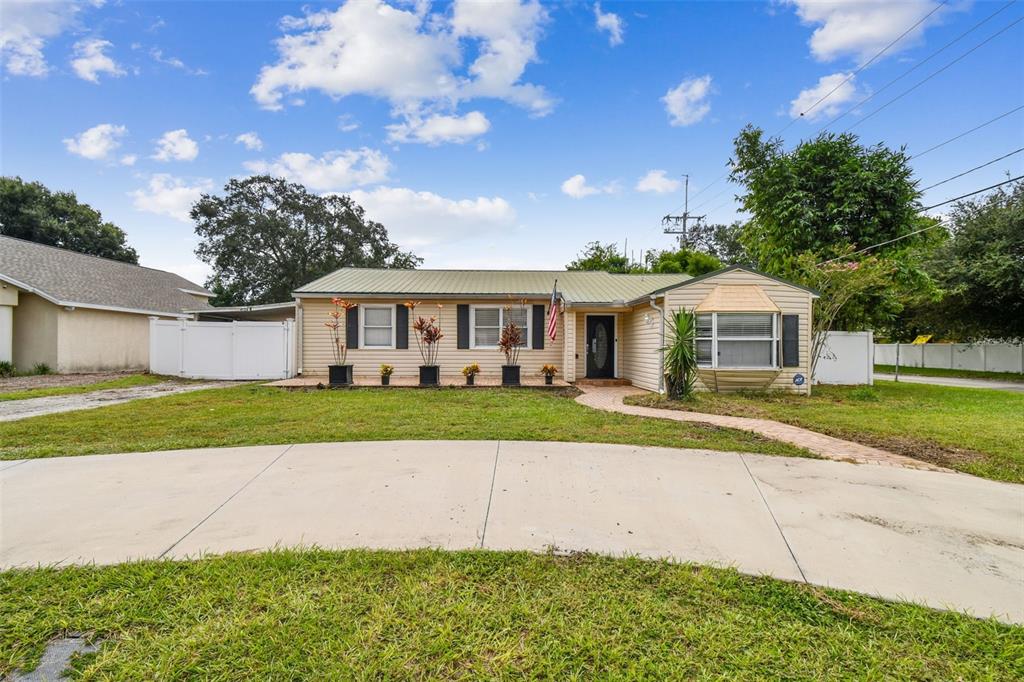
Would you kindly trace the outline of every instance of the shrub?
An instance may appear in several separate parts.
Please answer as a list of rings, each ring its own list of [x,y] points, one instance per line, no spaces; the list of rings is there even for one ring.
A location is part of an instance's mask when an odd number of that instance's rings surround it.
[[[52,374],[52,370],[48,364],[43,362],[39,362],[41,363],[36,363],[33,367],[33,374],[40,375],[47,375]]]
[[[462,368],[462,374],[467,377],[476,375],[480,373],[480,368],[478,364],[474,362]]]
[[[392,375],[394,371],[394,366],[387,364],[381,364],[379,372],[382,377],[388,377]]]
[[[0,377],[11,377],[15,375],[16,369],[12,362],[8,361],[0,361]]]
[[[540,374],[547,376],[553,376],[558,373],[557,367],[551,364],[544,364],[540,370]]]
[[[695,314],[679,309],[670,315],[668,324],[670,337],[668,345],[662,350],[665,354],[664,369],[668,397],[672,399],[687,399],[692,397],[696,376],[697,366],[695,348]]]

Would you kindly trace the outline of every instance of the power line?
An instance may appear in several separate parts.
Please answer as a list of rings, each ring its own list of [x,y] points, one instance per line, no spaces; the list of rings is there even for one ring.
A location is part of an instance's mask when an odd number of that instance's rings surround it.
[[[805,110],[798,115],[802,117],[811,111],[846,84],[850,81],[858,74],[864,70],[913,30],[919,26],[926,20],[946,5],[947,0],[942,0],[933,10],[924,16],[872,57],[868,61],[851,73],[840,83]]]
[[[1024,179],[1024,175],[1020,175],[1018,176],[982,189],[977,190],[921,209],[923,211],[927,211],[974,195],[997,188],[1002,186],[1019,180]]]
[[[919,191],[923,192],[951,181],[997,162],[1024,151],[1024,146],[1004,155],[975,167],[924,188]]]
[[[1024,104],[1017,107],[953,137],[948,139],[912,156],[908,157],[910,159],[915,159],[942,147],[980,129],[981,129],[1018,111],[1024,109]]]
[[[965,58],[1017,24],[1024,20],[1024,15],[1001,29],[973,47],[969,50],[939,69],[935,71],[919,82],[860,119],[844,130],[844,132],[850,131],[900,99],[901,99],[957,63]]]
[[[891,86],[919,68],[982,26],[1000,13],[1014,4],[1017,0],[1012,0],[1005,5],[978,22],[955,38],[933,52],[924,59],[918,62],[876,90],[853,106],[831,120],[818,131],[820,133],[883,92]]]

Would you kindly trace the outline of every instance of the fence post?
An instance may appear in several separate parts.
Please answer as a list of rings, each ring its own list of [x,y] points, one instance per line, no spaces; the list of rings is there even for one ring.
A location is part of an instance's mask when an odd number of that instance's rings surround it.
[[[898,341],[896,344],[895,373],[895,382],[899,382],[900,355],[900,344]]]

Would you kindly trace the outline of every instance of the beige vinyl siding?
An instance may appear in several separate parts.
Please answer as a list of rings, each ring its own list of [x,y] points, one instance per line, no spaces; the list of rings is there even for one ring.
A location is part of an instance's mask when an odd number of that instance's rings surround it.
[[[457,349],[457,305],[462,304],[485,306],[505,305],[504,301],[484,300],[444,300],[439,311],[436,301],[424,300],[409,317],[409,349],[358,348],[349,350],[347,362],[353,365],[353,375],[363,377],[379,375],[380,364],[394,365],[396,377],[416,377],[422,361],[411,326],[415,317],[438,315],[444,337],[440,343],[438,359],[442,377],[450,378],[460,376],[463,367],[473,362],[479,363],[483,376],[499,377],[505,357],[498,349],[483,348]],[[327,298],[303,298],[301,302],[303,310],[302,321],[302,366],[304,376],[325,376],[329,365],[334,363],[329,332],[324,323],[333,307]],[[538,376],[542,364],[553,364],[563,371],[563,324],[560,314],[557,327],[557,339],[553,342],[545,336],[544,350],[525,348],[521,350],[519,360],[522,378]],[[355,304],[395,305],[403,302],[393,299],[369,298],[363,299],[350,298]],[[528,305],[545,304],[545,323],[549,299],[529,300]],[[532,311],[528,312],[532,324]],[[529,330],[532,341],[533,328]]]
[[[809,394],[810,331],[813,295],[802,289],[742,270],[734,270],[665,292],[666,314],[681,307],[692,311],[717,285],[758,285],[779,308],[783,314],[799,314],[800,367],[783,367],[779,371],[741,370],[700,370],[700,389],[723,391],[744,388],[773,388]],[[793,385],[793,376],[798,373],[804,374],[804,386]]]
[[[619,333],[620,345],[620,376],[631,381],[632,385],[652,391],[659,391],[660,357],[660,348],[661,344],[660,329],[661,318],[657,311],[644,304],[619,315],[621,329]]]

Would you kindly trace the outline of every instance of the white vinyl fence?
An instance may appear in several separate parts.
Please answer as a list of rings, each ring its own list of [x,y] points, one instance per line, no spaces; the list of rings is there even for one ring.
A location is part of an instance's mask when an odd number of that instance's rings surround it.
[[[903,367],[918,367],[948,369],[959,369],[995,372],[1024,372],[1024,344],[994,343],[964,344],[875,344],[874,360],[876,364],[897,365],[897,345],[899,349],[899,365]]]
[[[873,333],[869,331],[863,332],[844,332],[833,331],[825,333],[825,339],[821,346],[812,381],[817,384],[866,385],[873,385]]]
[[[281,379],[293,376],[295,355],[294,324],[291,320],[280,322],[201,322],[185,320],[150,320],[150,373],[195,378],[230,380]]]

